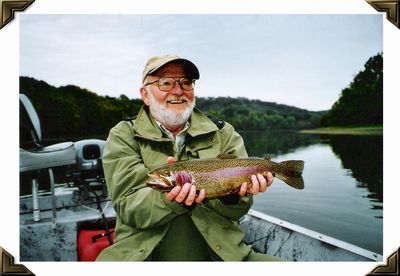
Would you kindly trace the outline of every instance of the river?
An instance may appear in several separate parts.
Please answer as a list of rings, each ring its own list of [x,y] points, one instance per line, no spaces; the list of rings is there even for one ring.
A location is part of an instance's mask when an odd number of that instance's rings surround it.
[[[314,135],[291,132],[241,132],[250,156],[270,156],[274,162],[293,159],[306,161],[303,175],[305,186],[304,190],[297,190],[290,187],[278,179],[275,179],[273,184],[265,193],[255,196],[253,209],[299,225],[335,238],[343,240],[369,250],[382,254],[383,248],[383,136]]]

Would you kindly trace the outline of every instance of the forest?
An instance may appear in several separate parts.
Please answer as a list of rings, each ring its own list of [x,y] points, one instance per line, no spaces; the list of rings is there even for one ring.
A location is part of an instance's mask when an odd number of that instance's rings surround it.
[[[28,96],[38,113],[42,126],[43,137],[49,139],[62,138],[66,139],[105,138],[112,127],[120,121],[135,116],[142,105],[142,99],[129,98],[125,95],[121,95],[117,98],[108,96],[100,96],[93,92],[72,85],[57,87],[52,86],[43,81],[28,77],[20,77],[20,92]],[[290,106],[268,102],[243,98],[231,98],[227,97],[205,98],[197,97],[196,106],[204,112],[229,122],[234,125],[237,130],[291,129],[306,129],[318,127],[321,117],[327,112],[314,112]]]
[[[339,98],[328,111],[310,111],[287,105],[244,98],[216,97],[196,97],[196,106],[204,112],[229,122],[239,131],[266,130],[299,130],[330,126],[366,126],[383,124],[383,57],[381,52],[367,60],[363,70],[357,73],[351,83],[341,91]],[[43,138],[48,139],[66,139],[105,138],[112,127],[120,121],[135,116],[143,104],[141,99],[120,95],[119,97],[101,96],[92,91],[71,85],[55,87],[43,81],[28,77],[20,76],[20,93],[24,93],[29,97],[37,111],[42,125]]]

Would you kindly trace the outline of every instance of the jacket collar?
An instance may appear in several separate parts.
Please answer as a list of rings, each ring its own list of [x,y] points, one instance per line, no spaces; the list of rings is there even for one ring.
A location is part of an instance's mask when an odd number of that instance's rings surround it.
[[[137,136],[147,139],[161,141],[169,141],[169,139],[164,138],[161,130],[155,121],[150,115],[148,107],[144,105],[139,111],[135,121],[134,128]],[[195,108],[190,118],[190,125],[187,132],[191,137],[195,137],[213,132],[218,131],[218,128],[206,115],[196,108]]]
[[[218,131],[218,127],[202,112],[199,109],[195,108],[191,116],[190,120],[190,125],[188,130],[188,134],[193,137],[194,137]]]

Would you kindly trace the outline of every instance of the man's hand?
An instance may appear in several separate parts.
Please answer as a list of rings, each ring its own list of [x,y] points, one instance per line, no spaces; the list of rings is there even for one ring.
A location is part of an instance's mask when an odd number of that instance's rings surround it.
[[[175,186],[172,190],[165,194],[166,198],[171,201],[175,201],[178,203],[182,203],[186,205],[186,206],[190,206],[194,203],[199,203],[203,201],[205,197],[205,191],[203,188],[196,197],[196,187],[190,183],[186,183],[182,186]],[[174,157],[170,156],[167,159],[167,163],[172,163],[176,161]]]
[[[249,186],[247,182],[246,182],[241,185],[238,195],[243,196],[247,193],[254,195],[265,192],[270,185],[271,187],[271,185],[273,181],[273,176],[269,171],[266,176],[265,178],[262,174],[252,175],[251,179],[251,183]]]

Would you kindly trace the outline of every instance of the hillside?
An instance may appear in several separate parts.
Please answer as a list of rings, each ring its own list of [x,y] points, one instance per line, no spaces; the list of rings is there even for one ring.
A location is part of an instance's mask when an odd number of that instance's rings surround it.
[[[327,112],[315,112],[291,106],[269,102],[265,102],[258,100],[252,100],[245,98],[215,97],[217,98],[198,98],[196,103],[199,108],[204,111],[233,124],[237,129],[244,130],[256,130],[279,129],[305,129],[318,127],[321,117]]]
[[[28,77],[20,77],[20,93],[24,93],[29,97],[36,109],[42,124],[43,137],[50,138],[72,139],[94,137],[106,137],[109,129],[123,119],[136,115],[142,104],[141,99],[131,99],[124,95],[118,97],[100,96],[93,92],[72,85],[57,87],[52,86],[43,81]],[[321,117],[327,112],[313,112],[285,105],[242,98],[219,97],[215,98],[202,98],[198,97],[196,104],[203,111],[216,116],[231,123],[239,130],[291,129],[306,129],[318,127]]]

